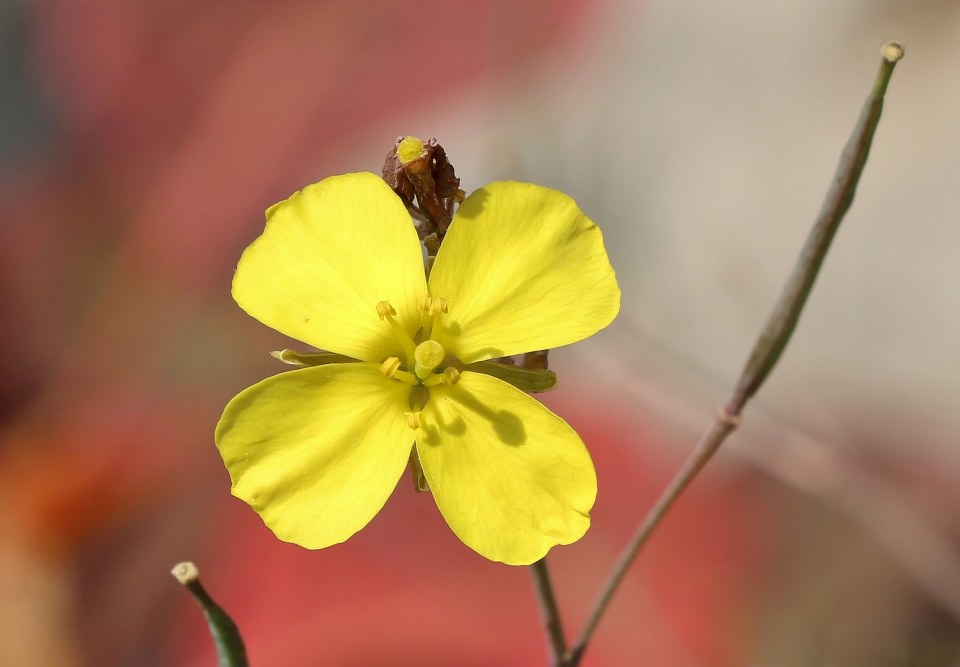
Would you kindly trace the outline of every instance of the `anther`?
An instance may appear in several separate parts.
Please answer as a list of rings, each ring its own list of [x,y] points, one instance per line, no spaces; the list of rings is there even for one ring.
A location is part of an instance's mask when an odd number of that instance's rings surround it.
[[[433,297],[430,302],[429,307],[429,311],[431,315],[444,314],[448,312],[447,303],[445,299],[438,297]]]
[[[380,365],[379,369],[386,377],[400,381],[412,386],[418,385],[419,381],[415,375],[406,371],[400,370],[401,363],[398,357],[389,357]]]
[[[404,413],[407,419],[407,424],[409,428],[414,429],[420,429],[421,427],[420,419],[421,411],[417,410],[419,411],[407,412]]]
[[[440,374],[433,374],[422,380],[425,387],[434,387],[440,384],[447,386],[453,386],[460,380],[460,373],[455,367],[448,367]]]
[[[380,320],[384,319],[388,316],[396,316],[396,310],[386,301],[381,301],[377,303],[376,308]]]
[[[454,386],[459,380],[461,375],[458,369],[451,367],[447,367],[441,375],[441,383],[447,386]]]
[[[425,295],[418,297],[418,307],[421,312],[427,315],[434,315],[447,312],[447,303],[445,299],[440,297],[432,297],[428,295]]]
[[[401,363],[399,358],[395,357],[388,357],[380,366],[379,370],[388,378],[392,377],[399,370]]]
[[[439,316],[448,312],[448,308],[446,300],[440,297],[433,297],[427,296],[422,301],[421,310],[428,319],[426,327],[428,338],[435,341],[438,339],[441,329],[439,322]]]

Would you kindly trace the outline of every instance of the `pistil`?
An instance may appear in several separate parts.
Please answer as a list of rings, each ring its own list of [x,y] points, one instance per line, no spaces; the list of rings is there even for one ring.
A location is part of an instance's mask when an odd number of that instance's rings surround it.
[[[441,344],[433,340],[428,340],[419,344],[416,348],[414,354],[414,358],[415,362],[414,371],[417,377],[423,380],[431,376],[433,372],[444,360],[446,354]]]

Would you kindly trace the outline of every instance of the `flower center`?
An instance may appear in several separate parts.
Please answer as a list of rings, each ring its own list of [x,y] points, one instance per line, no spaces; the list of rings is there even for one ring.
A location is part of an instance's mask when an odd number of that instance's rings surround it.
[[[446,351],[437,339],[440,332],[440,317],[447,312],[447,301],[437,297],[425,296],[420,298],[420,311],[424,318],[424,325],[414,336],[410,335],[396,319],[397,311],[385,300],[377,304],[377,314],[390,325],[390,330],[403,349],[404,361],[397,357],[387,357],[380,366],[380,372],[392,379],[417,387],[434,387],[439,384],[454,385],[460,378],[460,371],[450,364]]]
[[[440,332],[440,319],[447,311],[447,302],[439,297],[422,296],[417,303],[425,325],[412,337],[396,319],[396,310],[385,300],[375,306],[379,317],[387,322],[404,352],[405,360],[392,356],[387,358],[380,364],[380,370],[386,377],[411,385],[410,406],[413,411],[407,414],[409,427],[415,429],[421,428],[420,413],[429,398],[428,388],[443,384],[450,387],[459,381],[460,373],[437,338]]]

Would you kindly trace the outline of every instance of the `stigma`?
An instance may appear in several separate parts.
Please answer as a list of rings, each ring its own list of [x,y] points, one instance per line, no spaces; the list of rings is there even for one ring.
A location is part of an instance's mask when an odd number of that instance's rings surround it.
[[[445,350],[439,342],[432,340],[426,340],[418,345],[415,349],[414,354],[415,365],[414,369],[416,376],[422,380],[430,376],[437,367],[441,365],[446,356]]]

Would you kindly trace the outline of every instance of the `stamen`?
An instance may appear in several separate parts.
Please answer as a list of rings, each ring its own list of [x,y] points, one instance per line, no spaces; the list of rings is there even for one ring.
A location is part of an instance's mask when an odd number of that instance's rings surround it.
[[[404,413],[407,419],[407,423],[409,428],[416,430],[421,428],[420,417],[421,411],[417,410],[412,412],[406,412]]]
[[[399,358],[395,357],[389,357],[380,365],[379,369],[386,377],[400,381],[410,385],[415,386],[419,384],[418,378],[411,373],[400,370],[401,363]]]
[[[428,324],[429,330],[429,339],[436,341],[440,333],[439,316],[448,312],[447,301],[440,297],[428,297],[429,300],[427,304],[426,313],[430,319]]]
[[[453,386],[460,380],[460,373],[455,367],[448,367],[440,374],[433,374],[423,380],[423,385],[427,387],[433,387],[442,384],[446,386]]]
[[[381,301],[377,303],[376,308],[379,317],[381,321],[389,315],[395,316],[396,312],[394,308],[386,301]]]
[[[408,364],[412,364],[416,345],[410,336],[396,320],[396,310],[386,301],[381,301],[377,303],[376,308],[379,318],[382,320],[386,319],[391,328],[392,332],[402,346]]]
[[[380,366],[379,370],[388,378],[393,377],[394,373],[400,368],[401,363],[399,358],[395,357],[388,357]]]
[[[419,344],[416,348],[414,353],[415,365],[414,372],[420,379],[424,379],[431,375],[433,371],[442,363],[446,355],[444,349],[440,343],[432,340],[428,340]]]
[[[430,313],[433,314],[447,313],[448,309],[446,300],[442,298],[438,297],[432,297],[430,305]]]

